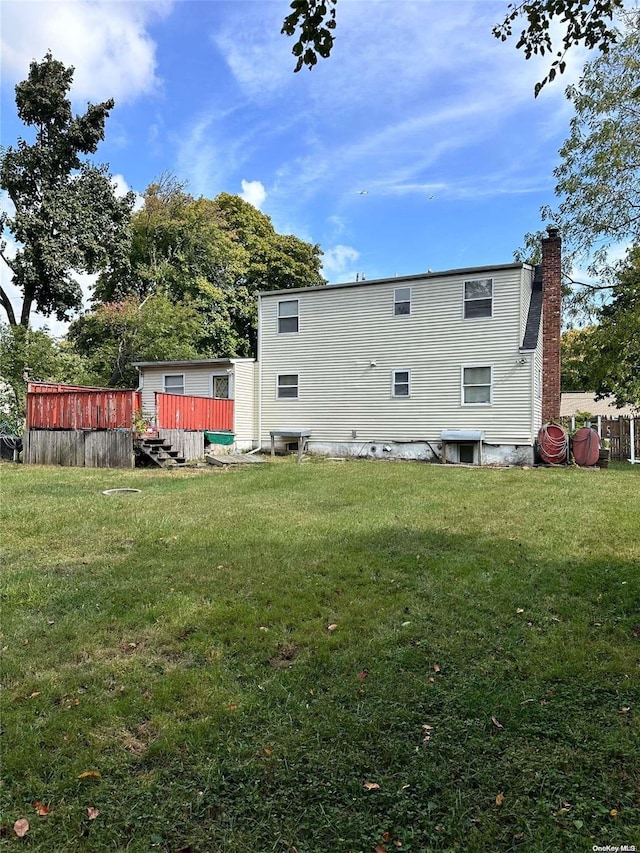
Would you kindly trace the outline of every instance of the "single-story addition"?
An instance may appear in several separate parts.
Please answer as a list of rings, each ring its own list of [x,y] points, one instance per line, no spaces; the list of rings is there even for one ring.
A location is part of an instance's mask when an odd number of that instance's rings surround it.
[[[212,358],[207,359],[153,362],[133,362],[140,375],[139,388],[142,400],[142,416],[155,428],[160,420],[165,430],[201,430],[203,423],[209,428],[233,434],[233,448],[241,452],[255,447],[256,423],[256,398],[255,360],[251,358]],[[208,418],[203,421],[205,406]]]
[[[257,443],[267,449],[275,432],[282,446],[304,431],[310,453],[359,457],[439,459],[445,444],[446,462],[532,463],[539,426],[560,415],[561,241],[557,229],[550,229],[542,247],[542,264],[537,267],[520,263],[449,270],[406,277],[261,293],[259,299],[257,382]]]

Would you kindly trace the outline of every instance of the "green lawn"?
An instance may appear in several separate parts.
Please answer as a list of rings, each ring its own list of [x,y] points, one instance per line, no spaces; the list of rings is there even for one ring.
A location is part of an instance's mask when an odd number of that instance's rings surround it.
[[[3,567],[2,604],[2,800],[0,845],[34,851],[244,853],[351,853],[381,851],[591,851],[594,845],[640,845],[640,465],[589,471],[577,469],[476,469],[405,463],[279,460],[237,471],[116,471],[0,466]],[[104,497],[102,489],[139,488],[139,494]],[[23,839],[14,835],[14,821],[25,818],[31,827]]]

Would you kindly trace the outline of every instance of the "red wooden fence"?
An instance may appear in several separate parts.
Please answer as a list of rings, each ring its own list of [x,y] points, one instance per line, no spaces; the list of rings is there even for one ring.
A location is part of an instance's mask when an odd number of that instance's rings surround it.
[[[155,396],[156,404],[156,424],[159,429],[210,430],[233,430],[233,418],[234,404],[233,400],[219,399],[192,396],[174,395],[156,392]]]
[[[130,390],[90,388],[83,387],[34,383],[29,383],[27,397],[27,429],[38,429],[63,430],[132,428],[134,416],[141,408],[141,392]]]

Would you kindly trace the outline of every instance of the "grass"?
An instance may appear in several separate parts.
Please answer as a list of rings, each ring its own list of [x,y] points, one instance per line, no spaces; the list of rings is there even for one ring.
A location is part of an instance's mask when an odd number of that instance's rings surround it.
[[[3,686],[0,845],[34,851],[245,853],[357,853],[361,851],[588,851],[595,845],[640,845],[639,699],[640,653],[640,471],[627,465],[599,471],[572,469],[477,469],[408,464],[279,461],[245,471],[170,472],[1,467]],[[31,825],[25,839],[16,838],[12,825],[22,817]],[[140,494],[105,497],[102,489],[139,488]],[[44,803],[50,813],[38,816],[33,802]]]

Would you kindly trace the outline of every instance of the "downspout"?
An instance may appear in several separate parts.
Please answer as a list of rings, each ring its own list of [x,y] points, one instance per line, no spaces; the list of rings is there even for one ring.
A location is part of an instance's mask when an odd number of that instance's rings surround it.
[[[258,313],[257,358],[258,405],[257,444],[257,449],[261,449],[262,421],[262,331],[262,296],[258,293]]]

